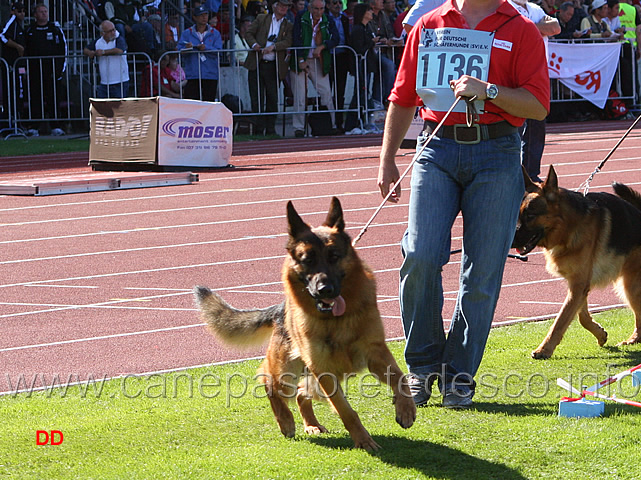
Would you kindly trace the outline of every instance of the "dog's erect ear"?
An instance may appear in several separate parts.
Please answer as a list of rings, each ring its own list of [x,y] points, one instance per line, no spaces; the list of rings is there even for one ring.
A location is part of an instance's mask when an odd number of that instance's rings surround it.
[[[335,228],[339,231],[343,231],[345,227],[343,216],[342,208],[340,202],[337,197],[332,197],[330,208],[326,219],[323,225],[331,228]]]
[[[543,183],[543,190],[546,194],[548,193],[559,192],[559,177],[556,176],[556,170],[554,170],[554,166],[550,164],[550,169],[547,177]]]
[[[542,187],[546,198],[550,201],[555,201],[557,197],[559,189],[558,186],[558,178],[554,168],[551,164],[549,170],[549,171],[546,179]]]
[[[310,230],[312,228],[304,222],[295,209],[291,201],[287,202],[287,214],[289,229],[289,235],[292,237],[296,237],[302,233]]]
[[[525,187],[525,191],[529,193],[533,193],[539,190],[539,185],[533,182],[530,177],[527,171],[523,165],[521,165],[522,167],[522,171]]]

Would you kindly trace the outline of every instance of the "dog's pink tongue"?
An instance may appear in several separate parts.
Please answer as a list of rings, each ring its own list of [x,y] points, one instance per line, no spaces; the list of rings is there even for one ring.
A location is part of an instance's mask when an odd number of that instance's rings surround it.
[[[334,316],[342,316],[345,312],[346,308],[346,304],[345,301],[342,296],[339,295],[339,296],[334,299],[334,303],[332,308],[332,312]]]

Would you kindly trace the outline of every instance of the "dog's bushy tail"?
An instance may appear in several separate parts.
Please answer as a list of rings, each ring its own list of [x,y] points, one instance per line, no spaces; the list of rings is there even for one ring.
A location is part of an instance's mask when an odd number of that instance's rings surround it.
[[[201,312],[202,317],[208,325],[209,329],[224,342],[240,346],[250,346],[264,343],[270,337],[275,323],[282,319],[284,314],[284,304],[276,305],[264,309],[246,310],[239,310],[226,303],[220,296],[203,286],[195,286],[194,291],[195,301]]]
[[[627,201],[637,208],[637,209],[641,210],[641,194],[629,187],[621,183],[614,182],[612,186],[617,196]]]

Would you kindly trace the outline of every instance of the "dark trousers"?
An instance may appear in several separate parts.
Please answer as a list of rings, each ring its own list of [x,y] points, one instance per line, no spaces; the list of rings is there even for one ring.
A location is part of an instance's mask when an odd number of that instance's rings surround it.
[[[522,164],[525,168],[529,176],[534,180],[541,172],[541,160],[545,144],[546,126],[545,120],[539,121],[540,120],[527,119],[520,131],[521,135],[522,157]]]
[[[53,70],[46,62],[45,58],[41,69],[39,62],[31,62],[29,70],[29,117],[33,119],[53,119],[57,117],[56,104],[56,97],[60,89],[59,82],[55,79]]]
[[[274,112],[278,112],[278,90],[279,82],[276,61],[260,61],[256,70],[252,70],[248,71],[249,88],[252,112],[257,113]],[[265,129],[267,133],[275,133],[276,115],[265,115],[263,116],[258,116],[256,120],[259,130]]]
[[[345,92],[347,77],[350,65],[353,61],[353,54],[350,52],[340,52],[335,55],[336,60],[332,64],[332,71],[330,74],[330,83],[332,86],[335,98],[335,102],[337,110],[341,110],[344,108]],[[337,112],[335,118],[336,128],[342,128],[343,124],[343,112]]]
[[[183,98],[191,99],[214,102],[216,100],[218,80],[208,79],[189,79],[183,90]]]
[[[364,66],[361,61],[357,61],[359,72],[358,82],[355,77],[353,94],[349,108],[351,110],[355,110],[359,105],[360,109],[358,114],[351,111],[347,113],[345,123],[345,131],[350,131],[356,128],[360,128],[362,125],[367,123],[367,119],[361,117],[366,106],[367,100],[367,81],[365,78],[366,71]]]

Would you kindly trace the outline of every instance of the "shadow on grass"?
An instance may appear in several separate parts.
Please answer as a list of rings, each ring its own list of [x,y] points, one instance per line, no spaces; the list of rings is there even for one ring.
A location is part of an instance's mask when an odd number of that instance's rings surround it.
[[[535,405],[529,404],[504,404],[492,402],[479,402],[475,401],[471,410],[493,414],[504,414],[515,417],[540,416],[550,415],[551,411],[552,412],[559,407],[556,403],[554,405],[548,404],[539,404]]]
[[[464,478],[514,480],[527,478],[514,469],[498,463],[487,461],[446,446],[429,442],[410,439],[404,437],[384,435],[373,435],[374,440],[383,448],[372,454],[387,464],[400,468],[417,471],[429,476],[441,479],[454,479],[458,480]],[[308,441],[323,447],[335,449],[349,449],[353,447],[353,443],[349,437],[338,438],[308,437]],[[408,473],[408,478],[416,474]]]

